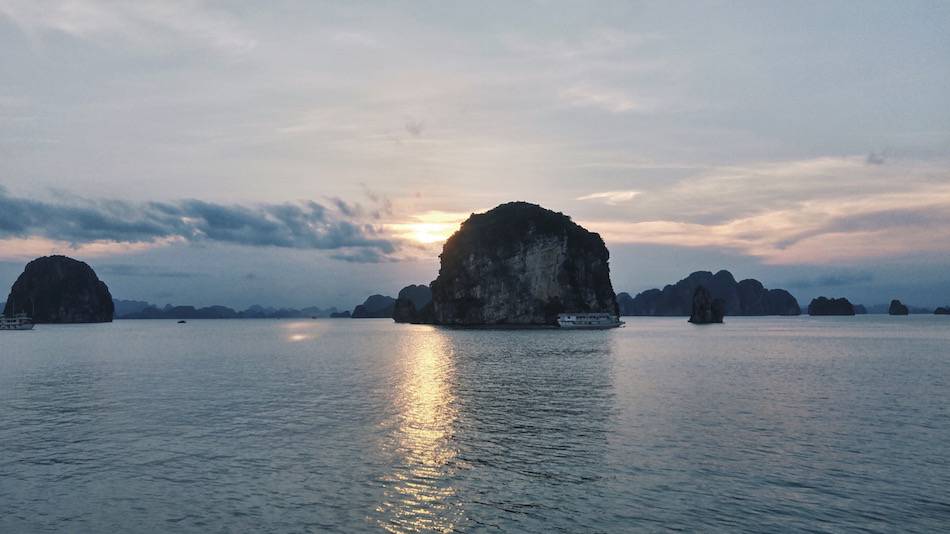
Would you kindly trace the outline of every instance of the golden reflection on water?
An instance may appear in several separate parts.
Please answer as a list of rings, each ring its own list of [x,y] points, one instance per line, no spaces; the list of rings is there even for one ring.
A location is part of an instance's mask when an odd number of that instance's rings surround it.
[[[393,472],[384,478],[385,488],[383,501],[377,509],[382,516],[379,521],[380,526],[392,533],[417,532],[452,532],[463,512],[454,501],[456,491],[448,477],[454,472],[457,453],[452,437],[457,416],[453,394],[454,368],[449,345],[441,333],[434,329],[420,329],[412,332],[404,352],[404,368],[394,396],[398,411],[398,422],[385,444],[388,453],[395,455]]]

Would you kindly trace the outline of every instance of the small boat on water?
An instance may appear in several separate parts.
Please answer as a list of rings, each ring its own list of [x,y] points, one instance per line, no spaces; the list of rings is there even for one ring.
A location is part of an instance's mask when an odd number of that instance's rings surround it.
[[[616,316],[608,313],[563,313],[558,315],[557,321],[560,328],[569,329],[605,329],[622,327],[625,323]]]
[[[29,316],[24,313],[20,313],[12,316],[11,318],[4,315],[0,315],[0,330],[31,330],[34,328],[34,324]]]

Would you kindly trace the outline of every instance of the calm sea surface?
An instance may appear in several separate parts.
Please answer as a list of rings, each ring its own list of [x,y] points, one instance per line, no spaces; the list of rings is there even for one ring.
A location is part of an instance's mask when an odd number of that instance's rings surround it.
[[[33,332],[0,332],[0,532],[189,532],[460,531],[582,532],[689,531],[947,532],[950,523],[950,317],[863,317],[849,318],[728,318],[724,326],[694,327],[682,319],[629,318],[625,329],[597,332],[451,330],[394,324],[389,320],[243,321],[121,321],[110,325],[40,326]]]

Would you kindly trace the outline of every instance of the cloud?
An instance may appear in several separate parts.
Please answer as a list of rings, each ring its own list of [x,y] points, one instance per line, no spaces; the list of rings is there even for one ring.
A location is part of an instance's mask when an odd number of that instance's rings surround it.
[[[348,250],[331,254],[330,257],[336,260],[354,263],[384,263],[398,260],[383,253],[378,250],[363,248],[362,249]]]
[[[90,200],[74,198],[47,202],[11,196],[0,187],[0,239],[44,238],[81,246],[99,242],[128,243],[153,243],[172,240],[191,242],[214,242],[256,247],[333,250],[340,256],[378,261],[396,252],[397,242],[382,236],[375,226],[361,222],[362,206],[331,198],[335,210],[313,201],[249,206],[220,204],[191,199],[174,202],[151,202],[142,204],[116,200]],[[359,250],[371,251],[360,254],[352,253]]]
[[[886,163],[886,153],[880,153],[871,151],[867,156],[865,160],[868,165],[882,165]]]
[[[873,281],[873,274],[869,272],[842,272],[838,273],[831,273],[811,278],[798,279],[787,282],[785,285],[789,287],[800,289],[849,286]]]
[[[347,47],[376,49],[380,47],[379,41],[372,35],[366,32],[352,31],[336,31],[330,35],[331,42]]]
[[[425,128],[425,122],[411,118],[407,118],[405,123],[405,127],[406,131],[414,137],[419,137],[423,132]]]
[[[37,2],[30,0],[3,0],[0,4],[0,14],[13,21],[27,34],[36,37],[52,32],[64,34],[80,39],[101,42],[120,41],[125,45],[147,50],[162,51],[189,46],[198,46],[228,53],[245,53],[257,45],[256,40],[246,35],[234,17],[226,11],[214,9],[200,2],[173,0],[158,2],[112,2],[100,0],[54,0],[47,2]]]
[[[597,58],[616,57],[629,60],[624,54],[644,44],[662,39],[660,35],[653,33],[637,33],[604,28],[568,39],[545,40],[536,38],[530,39],[522,35],[505,35],[501,41],[514,53],[524,55],[533,60],[578,61],[590,61]]]
[[[585,84],[579,84],[571,87],[560,92],[560,98],[569,105],[576,107],[596,108],[613,113],[623,113],[635,111],[644,111],[646,106],[626,94],[621,90]]]
[[[146,266],[126,264],[101,264],[97,266],[97,273],[115,276],[136,277],[159,278],[175,278],[179,279],[190,278],[194,278],[202,275],[201,273],[165,270],[158,268]]]
[[[579,197],[575,200],[583,201],[594,200],[601,200],[610,205],[614,205],[631,201],[641,193],[637,191],[607,191],[605,192],[601,192],[593,193]]]
[[[731,249],[773,264],[828,263],[880,257],[895,257],[917,253],[950,253],[950,176],[943,162],[905,164],[899,171],[886,167],[865,165],[861,157],[796,161],[755,166],[717,169],[697,177],[691,177],[666,189],[658,188],[638,201],[636,212],[630,212],[632,221],[615,220],[585,221],[586,226],[601,233],[608,243],[637,243]]]

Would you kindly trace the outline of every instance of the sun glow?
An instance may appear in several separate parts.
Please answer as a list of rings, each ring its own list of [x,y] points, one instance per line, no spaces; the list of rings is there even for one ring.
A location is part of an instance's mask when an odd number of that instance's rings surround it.
[[[436,223],[416,223],[410,225],[412,239],[425,244],[439,242],[443,241],[450,236],[451,229],[448,225]]]
[[[396,223],[386,225],[396,236],[422,244],[429,244],[445,242],[458,228],[460,224],[469,214],[438,211],[429,211],[411,216],[414,222]]]

